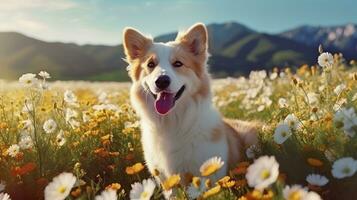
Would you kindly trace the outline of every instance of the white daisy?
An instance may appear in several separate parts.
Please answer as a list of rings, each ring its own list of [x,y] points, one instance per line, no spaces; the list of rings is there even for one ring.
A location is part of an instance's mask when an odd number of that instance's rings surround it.
[[[354,175],[357,170],[357,161],[350,157],[343,157],[345,158],[341,158],[335,161],[332,167],[332,175],[336,178],[341,179],[346,177],[350,177]]]
[[[56,130],[57,126],[56,122],[52,119],[48,119],[43,125],[43,128],[45,132],[49,134],[54,132]]]
[[[75,104],[77,102],[77,98],[75,94],[74,95],[73,91],[69,90],[66,90],[64,93],[64,101],[67,103],[71,104]]]
[[[19,144],[20,148],[24,150],[29,149],[31,149],[33,146],[33,142],[32,138],[28,135],[26,136],[22,136],[19,142]]]
[[[142,183],[137,182],[131,185],[132,188],[130,192],[130,199],[133,200],[149,200],[153,194],[154,191],[156,186],[153,180],[151,179],[146,179],[142,181]]]
[[[334,121],[336,125],[337,128],[343,128],[345,134],[351,137],[353,137],[355,134],[355,127],[357,127],[357,116],[353,107],[352,107],[348,109],[344,108],[342,108],[337,111],[334,116]]]
[[[295,130],[299,130],[302,126],[302,124],[298,118],[293,114],[289,114],[284,120],[285,123],[289,125],[291,129]]]
[[[278,76],[278,73],[276,72],[274,72],[270,74],[270,78],[271,80],[275,80]]]
[[[168,190],[165,190],[162,192],[164,196],[165,199],[167,200],[171,200],[171,196],[173,193],[172,189]]]
[[[63,146],[65,144],[66,140],[64,136],[64,131],[62,130],[60,130],[56,137],[56,142],[58,146]]]
[[[334,63],[333,55],[327,52],[320,54],[320,56],[318,58],[318,64],[322,67],[332,67],[332,66]]]
[[[78,116],[78,112],[72,109],[68,108],[67,109],[66,108],[65,119],[68,124],[70,120],[74,118],[77,118]]]
[[[203,163],[200,167],[200,172],[202,176],[208,176],[214,173],[220,169],[224,164],[224,161],[222,161],[221,157],[212,157]]]
[[[85,124],[87,122],[90,121],[91,117],[89,113],[90,112],[82,112],[82,119]]]
[[[343,84],[341,84],[337,86],[336,87],[334,90],[334,92],[337,96],[341,94],[343,91],[344,90],[346,89],[346,85],[342,83]]]
[[[305,200],[305,198],[308,193],[308,192],[305,188],[301,188],[303,187],[299,185],[295,185],[291,186],[285,186],[285,188],[283,190],[283,195],[286,200]]]
[[[27,87],[31,87],[36,85],[38,81],[37,77],[36,79],[36,74],[28,73],[27,74],[23,74],[19,79],[19,82],[25,86]]]
[[[306,177],[306,181],[311,185],[319,186],[323,186],[327,184],[329,181],[326,177],[318,174],[310,174]]]
[[[334,111],[338,111],[340,109],[345,105],[346,105],[347,101],[347,99],[345,98],[341,98],[334,104],[333,109]]]
[[[118,197],[116,191],[112,189],[107,190],[102,191],[102,193],[101,194],[96,196],[95,199],[96,200],[117,200]]]
[[[51,78],[49,73],[45,71],[40,71],[38,75],[43,78],[46,79],[47,79]]]
[[[275,130],[273,137],[274,137],[274,141],[278,144],[281,144],[285,142],[292,134],[291,130],[288,124],[284,123],[280,123]]]
[[[20,149],[19,145],[15,144],[11,145],[7,150],[7,154],[12,157],[13,157],[13,158],[17,156],[17,155],[20,151]]]
[[[280,108],[284,108],[288,107],[287,100],[284,98],[279,98],[278,103]]]
[[[315,192],[311,191],[307,193],[304,199],[305,200],[321,200],[323,199],[319,196],[320,195]]]
[[[246,177],[249,187],[253,187],[258,190],[262,190],[277,180],[279,173],[279,165],[276,160],[274,156],[262,156],[256,160],[248,167]]]
[[[76,182],[76,177],[71,173],[64,172],[57,176],[53,178],[52,182],[47,185],[45,189],[45,200],[64,200],[69,194],[72,188]]]
[[[10,196],[6,193],[0,193],[0,200],[11,200]]]

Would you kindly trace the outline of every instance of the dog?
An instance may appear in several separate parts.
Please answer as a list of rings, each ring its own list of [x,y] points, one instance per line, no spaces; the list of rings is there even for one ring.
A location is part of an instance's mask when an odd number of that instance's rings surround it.
[[[211,80],[207,67],[208,51],[208,34],[206,26],[201,23],[197,23],[185,31],[179,32],[175,40],[165,43],[157,43],[151,38],[144,35],[135,29],[128,27],[123,30],[123,43],[126,59],[129,64],[128,73],[132,80],[132,85],[130,91],[130,98],[132,106],[139,116],[142,134],[141,139],[146,164],[150,172],[159,171],[161,180],[176,174],[182,175],[189,173],[195,176],[200,176],[200,166],[207,160],[216,156],[220,157],[225,164],[215,175],[215,177],[222,177],[227,174],[228,170],[244,158],[244,148],[257,143],[257,129],[253,123],[236,120],[229,120],[223,119],[212,103]]]

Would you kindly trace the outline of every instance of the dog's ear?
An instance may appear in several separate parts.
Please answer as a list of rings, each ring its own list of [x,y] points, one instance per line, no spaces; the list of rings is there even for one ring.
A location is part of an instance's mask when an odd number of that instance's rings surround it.
[[[195,24],[191,27],[185,32],[181,33],[180,32],[175,40],[188,47],[189,51],[195,55],[200,55],[205,54],[207,53],[208,43],[208,37],[207,30],[205,25],[201,23],[196,23],[198,24]]]
[[[145,36],[138,31],[132,28],[128,27],[123,30],[123,44],[125,53],[128,59],[131,60],[138,58],[145,55],[146,52],[150,47],[153,42],[152,39]]]

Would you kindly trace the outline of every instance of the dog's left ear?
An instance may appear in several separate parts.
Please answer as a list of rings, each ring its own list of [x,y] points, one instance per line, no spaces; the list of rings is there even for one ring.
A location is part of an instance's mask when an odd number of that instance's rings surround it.
[[[124,50],[126,55],[129,60],[134,60],[134,59],[142,57],[146,52],[149,48],[153,42],[152,39],[145,36],[134,28],[133,28],[128,27],[123,30],[123,42]]]
[[[207,53],[208,43],[208,37],[207,30],[205,25],[201,23],[196,23],[198,24],[195,24],[191,27],[185,32],[178,34],[177,38],[175,40],[188,47],[189,51],[195,55],[200,55],[205,54]]]

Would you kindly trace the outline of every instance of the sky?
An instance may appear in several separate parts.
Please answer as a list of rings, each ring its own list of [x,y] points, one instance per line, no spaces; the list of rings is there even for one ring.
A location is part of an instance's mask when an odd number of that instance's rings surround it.
[[[48,41],[74,42],[80,44],[103,44],[112,45],[121,43],[123,27],[130,26],[136,28],[142,32],[153,36],[184,29],[197,22],[210,23],[236,22],[241,23],[255,30],[270,33],[276,33],[305,24],[322,26],[352,23],[357,24],[357,0],[237,0],[0,0],[0,31],[16,31],[40,39]]]

